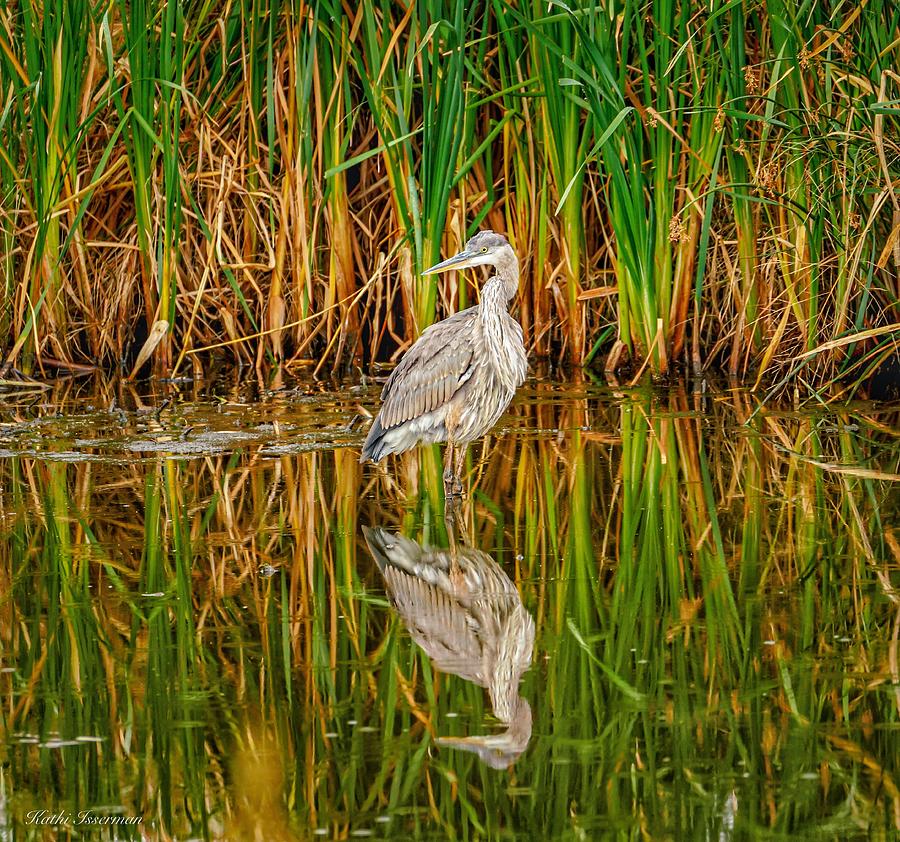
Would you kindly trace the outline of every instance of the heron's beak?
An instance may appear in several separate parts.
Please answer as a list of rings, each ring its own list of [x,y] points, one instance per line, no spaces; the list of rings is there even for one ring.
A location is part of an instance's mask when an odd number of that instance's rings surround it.
[[[476,253],[464,250],[454,256],[443,261],[423,271],[422,275],[434,274],[452,269],[465,268],[469,265],[469,261],[475,257]]]

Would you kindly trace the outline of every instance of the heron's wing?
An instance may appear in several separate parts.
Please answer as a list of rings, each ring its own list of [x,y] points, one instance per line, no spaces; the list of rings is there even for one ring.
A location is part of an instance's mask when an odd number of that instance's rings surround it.
[[[429,327],[404,355],[385,384],[381,395],[383,403],[379,417],[382,428],[387,429],[434,410],[448,402],[455,392],[471,377],[476,363],[474,354],[477,325],[477,308],[469,308]]]
[[[511,580],[490,556],[476,548],[461,546],[455,550],[428,550],[405,536],[392,534],[379,527],[363,527],[364,537],[383,576],[392,604],[405,623],[413,639],[429,656],[438,670],[454,674],[483,686],[499,683],[515,692],[519,677],[530,662],[534,633],[533,621],[522,606],[519,594]],[[456,578],[451,571],[454,558],[460,566]],[[501,658],[508,664],[497,664]]]
[[[487,686],[483,669],[484,661],[483,644],[475,621],[468,611],[451,595],[444,590],[392,565],[382,571],[393,605],[409,630],[411,637],[425,652],[439,671],[456,675],[482,686]]]

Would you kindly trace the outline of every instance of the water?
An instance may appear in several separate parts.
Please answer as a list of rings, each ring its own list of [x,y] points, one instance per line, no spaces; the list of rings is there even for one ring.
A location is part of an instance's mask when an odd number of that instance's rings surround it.
[[[269,393],[250,383],[125,385],[72,382],[43,393],[7,393],[0,414],[0,839],[18,838],[341,839],[894,839],[900,827],[900,564],[898,407],[763,407],[746,391],[613,390],[589,383],[529,382],[486,445],[470,447],[467,500],[450,519],[442,499],[440,450],[427,447],[377,468],[357,465],[365,412],[375,407],[378,385],[300,383]],[[490,570],[490,585],[467,601],[470,619],[460,621],[461,598],[437,611],[391,592],[367,542],[377,535],[433,560],[452,551],[461,569]],[[515,644],[515,668],[490,671],[500,651]],[[449,651],[450,630],[472,638],[462,653]]]

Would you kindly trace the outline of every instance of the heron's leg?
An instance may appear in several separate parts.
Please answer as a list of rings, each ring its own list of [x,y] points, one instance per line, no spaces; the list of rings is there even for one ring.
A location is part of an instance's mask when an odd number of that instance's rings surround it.
[[[467,449],[467,445],[463,444],[463,445],[458,446],[455,454],[454,473],[458,490],[458,494],[462,495],[463,491],[462,479],[465,460]]]
[[[444,515],[445,525],[447,531],[451,560],[451,570],[458,566],[457,555],[458,540],[456,533],[456,525],[459,514],[459,499],[451,496],[446,498]]]
[[[465,542],[465,527],[462,510],[462,500],[461,495],[452,495],[446,497],[444,515],[445,525],[450,543],[451,547],[455,547],[456,544]]]
[[[454,446],[452,440],[447,442],[445,450],[443,463],[444,467],[443,474],[443,479],[445,498],[450,498],[452,494],[453,477],[452,466],[454,459]]]
[[[462,517],[462,506],[461,497],[457,495],[450,495],[445,497],[445,506],[444,517],[449,543],[450,564],[449,577],[454,590],[459,595],[463,595],[466,591],[465,577],[459,563],[459,548],[461,540],[465,533],[465,529]]]

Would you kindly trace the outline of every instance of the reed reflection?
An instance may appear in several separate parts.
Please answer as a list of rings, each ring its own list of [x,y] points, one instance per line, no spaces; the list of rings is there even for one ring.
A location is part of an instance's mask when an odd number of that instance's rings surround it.
[[[506,727],[500,734],[463,737],[439,737],[436,744],[473,752],[485,763],[496,769],[508,768],[525,750],[532,734],[532,712],[529,703],[519,695],[519,681],[532,662],[535,628],[532,616],[526,611],[514,583],[491,556],[471,546],[453,541],[449,549],[428,548],[403,535],[364,526],[363,531],[369,548],[381,572],[390,602],[405,624],[413,641],[423,649],[436,669],[487,688],[494,714]]]

